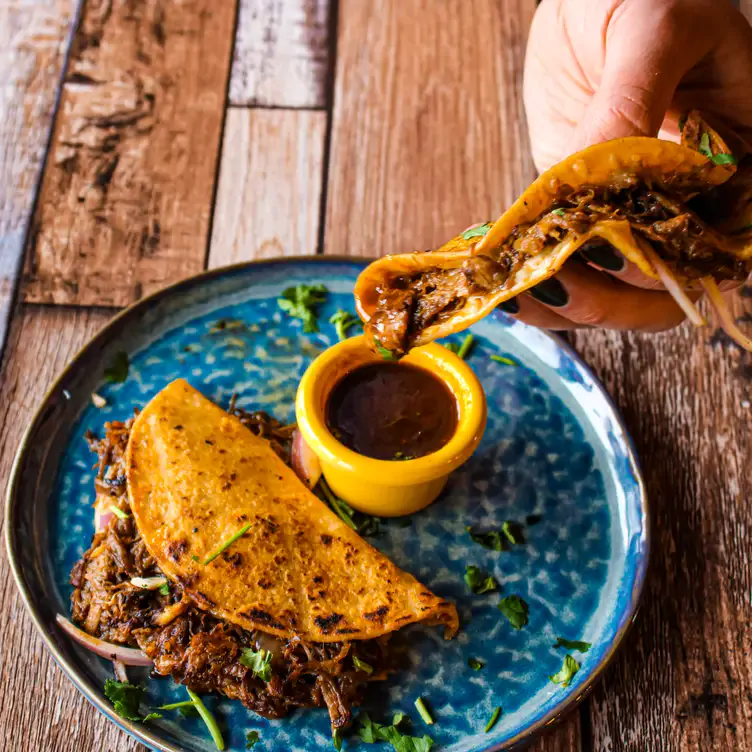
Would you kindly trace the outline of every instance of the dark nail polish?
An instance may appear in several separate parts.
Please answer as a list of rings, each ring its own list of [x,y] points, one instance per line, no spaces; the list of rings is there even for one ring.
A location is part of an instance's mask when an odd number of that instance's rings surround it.
[[[518,302],[515,298],[511,298],[501,303],[498,307],[503,311],[508,314],[513,315],[519,313],[520,307]]]
[[[580,254],[588,261],[605,270],[615,272],[623,270],[625,266],[625,259],[617,253],[613,247],[608,243],[600,242],[590,242],[583,245],[580,250]]]
[[[554,307],[561,307],[566,305],[569,301],[569,296],[561,283],[556,278],[550,278],[538,284],[529,291],[532,297],[545,304]]]

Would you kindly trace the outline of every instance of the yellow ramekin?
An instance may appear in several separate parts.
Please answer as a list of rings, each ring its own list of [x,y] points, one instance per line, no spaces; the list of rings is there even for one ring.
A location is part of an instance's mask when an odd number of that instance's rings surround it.
[[[465,462],[475,450],[482,436],[486,422],[486,400],[481,384],[470,367],[445,347],[434,343],[412,350],[401,362],[413,364],[429,371],[448,387],[456,399],[458,407],[458,425],[454,436],[438,451],[413,460],[391,461],[375,459],[356,453],[339,442],[326,427],[325,410],[330,391],[347,373],[364,364],[381,361],[379,357],[370,351],[363,336],[350,338],[331,347],[314,360],[305,373],[298,388],[296,400],[296,415],[298,427],[307,443],[320,460],[324,476],[333,492],[357,510],[371,515],[387,517],[411,514],[425,507],[435,500],[446,484],[449,474]]]

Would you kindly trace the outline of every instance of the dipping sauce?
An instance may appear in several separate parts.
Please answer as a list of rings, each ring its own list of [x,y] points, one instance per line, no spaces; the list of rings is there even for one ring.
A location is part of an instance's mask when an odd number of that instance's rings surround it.
[[[445,445],[455,433],[458,421],[458,407],[454,396],[445,384],[426,370],[413,365],[384,362],[364,365],[347,374],[332,390],[326,406],[326,426],[340,442],[357,453],[381,460],[404,460],[417,458],[436,451]]]

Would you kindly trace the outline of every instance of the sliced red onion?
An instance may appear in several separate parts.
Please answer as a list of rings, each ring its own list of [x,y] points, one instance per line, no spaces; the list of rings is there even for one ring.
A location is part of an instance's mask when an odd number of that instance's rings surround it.
[[[62,629],[74,640],[86,648],[98,655],[109,660],[128,666],[150,666],[154,663],[140,650],[117,645],[103,641],[88,634],[78,628],[62,615],[58,614],[55,619]]]
[[[100,532],[108,526],[110,521],[114,515],[111,511],[107,510],[100,512],[98,508],[95,507],[95,514],[94,518],[95,526],[95,532]]]
[[[746,350],[752,352],[752,340],[740,330],[735,321],[734,316],[722,294],[716,282],[710,277],[704,277],[699,281],[707,294],[710,302],[718,316],[722,327],[727,334],[737,343]]]
[[[294,471],[303,482],[310,488],[314,488],[318,482],[322,474],[319,458],[305,441],[301,432],[297,428],[293,435],[291,451],[291,464]]]
[[[119,661],[113,661],[113,666],[114,674],[116,679],[121,682],[128,683],[128,677],[125,665]]]

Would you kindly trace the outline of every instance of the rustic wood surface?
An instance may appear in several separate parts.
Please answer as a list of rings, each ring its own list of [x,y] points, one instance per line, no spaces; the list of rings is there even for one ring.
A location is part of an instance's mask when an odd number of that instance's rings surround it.
[[[230,87],[231,102],[254,108],[230,108],[221,134],[234,18],[233,2],[89,0],[68,73],[27,260],[26,300],[77,306],[22,305],[15,310],[0,377],[0,485],[4,487],[21,434],[50,381],[112,313],[100,306],[123,306],[150,289],[205,267],[257,257],[323,251],[367,255],[435,246],[473,222],[496,216],[533,177],[519,93],[526,30],[535,9],[535,0],[383,0],[379,3],[313,0],[241,0]],[[654,514],[653,560],[644,607],[625,645],[588,700],[529,747],[536,752],[721,752],[752,749],[752,570],[750,556],[752,476],[752,360],[713,336],[686,328],[659,336],[577,331],[570,339],[597,372],[624,414],[642,459]],[[0,320],[19,254],[49,131],[75,0],[0,0],[0,72],[11,85],[0,88],[0,279]],[[31,627],[0,554],[0,750],[146,752],[90,707],[55,666]],[[751,293],[736,304],[739,316],[752,307]],[[111,147],[119,157],[112,175]]]
[[[209,265],[215,267],[253,258],[312,254],[316,252],[318,240],[323,173],[323,156],[327,117],[326,112],[251,109],[231,107],[227,114],[222,161],[215,207]]]
[[[87,0],[75,39],[63,89],[61,103],[27,259],[24,297],[27,302],[122,306],[170,282],[200,271],[204,267],[231,56],[236,0],[185,0],[181,3],[159,0],[132,3],[127,0]]]
[[[240,5],[235,53],[233,59],[230,89],[230,103],[236,105],[295,108],[325,108],[327,104],[327,77],[329,62],[329,0],[241,0]]]
[[[34,0],[23,4],[3,2],[0,6],[0,145],[0,356],[3,349],[12,300],[22,259],[25,238],[33,204],[34,192],[48,140],[54,106],[75,5],[74,0]]]

